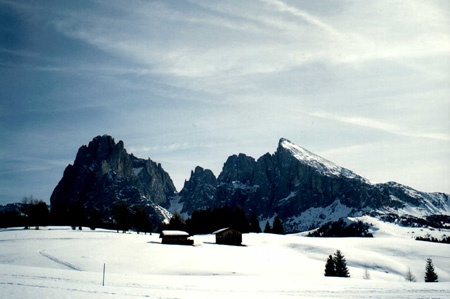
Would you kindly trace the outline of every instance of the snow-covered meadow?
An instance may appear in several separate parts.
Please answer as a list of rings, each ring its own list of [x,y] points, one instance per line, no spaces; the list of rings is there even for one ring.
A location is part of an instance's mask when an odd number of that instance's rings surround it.
[[[416,228],[408,228],[380,222],[375,219],[364,219],[374,224],[374,238],[307,238],[302,235],[243,234],[243,246],[216,245],[213,235],[194,236],[195,246],[162,245],[157,234],[148,235],[101,230],[92,231],[86,228],[81,231],[74,231],[67,227],[49,227],[38,230],[6,229],[0,231],[0,298],[214,298],[424,298],[450,298],[450,245],[415,241],[414,236],[423,236],[428,233],[438,237],[449,232]],[[323,276],[327,256],[334,253],[339,248],[346,257],[351,278],[332,278]],[[423,277],[427,257],[432,258],[439,279],[439,283],[423,283]],[[409,268],[418,281],[414,283],[405,281],[404,277]],[[106,269],[103,287],[103,265]],[[363,279],[367,272],[371,279]]]

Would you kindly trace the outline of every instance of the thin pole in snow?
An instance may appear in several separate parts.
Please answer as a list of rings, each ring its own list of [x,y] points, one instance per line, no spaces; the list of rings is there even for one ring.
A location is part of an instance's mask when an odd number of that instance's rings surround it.
[[[105,268],[106,264],[104,262],[103,269],[103,281],[102,286],[104,286],[105,278]]]

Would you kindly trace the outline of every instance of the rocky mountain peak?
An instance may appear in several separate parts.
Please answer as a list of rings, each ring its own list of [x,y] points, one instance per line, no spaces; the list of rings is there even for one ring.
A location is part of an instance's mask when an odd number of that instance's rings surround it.
[[[224,165],[221,173],[218,178],[218,181],[225,183],[229,183],[234,181],[238,181],[247,182],[252,181],[253,173],[256,163],[255,159],[242,153],[238,155],[233,155],[228,158]]]
[[[414,213],[414,217],[421,217],[432,214],[447,213],[450,209],[448,196],[444,194],[433,194],[416,191],[411,188],[392,183],[374,185],[364,178],[351,171],[313,153],[304,148],[294,144],[286,138],[280,138],[275,154],[266,154],[256,160],[244,154],[230,156],[225,163],[222,170],[217,179],[217,185],[207,183],[197,180],[195,185],[203,187],[183,189],[181,201],[185,203],[183,210],[186,216],[193,212],[192,208],[200,205],[191,203],[201,198],[201,205],[211,207],[219,205],[236,206],[242,207],[248,214],[255,213],[261,219],[268,219],[276,215],[283,221],[285,230],[290,232],[315,228],[326,222],[353,215],[358,215],[372,211],[379,214],[388,213],[409,214]],[[206,201],[204,196],[198,196],[199,190],[208,195]],[[195,190],[195,196],[190,190]]]
[[[287,139],[281,137],[277,151],[277,155],[281,157],[285,157],[286,155],[291,156],[300,162],[314,169],[322,175],[338,177],[345,177],[351,179],[356,179],[369,182],[366,179],[358,175],[352,171],[343,167],[339,166],[332,162],[320,156],[315,154],[300,146],[294,144]]]
[[[104,212],[104,217],[108,217],[112,204],[118,200],[126,201],[131,205],[144,205],[149,207],[156,218],[163,218],[162,214],[152,207],[168,205],[169,199],[177,191],[169,175],[162,169],[161,165],[150,160],[139,159],[127,153],[121,140],[116,143],[110,135],[96,136],[88,145],[81,146],[72,165],[68,165],[61,180],[55,188],[50,199],[53,213],[62,218],[66,217],[74,203],[81,204],[86,207]]]
[[[191,214],[193,211],[209,207],[214,207],[217,205],[216,196],[217,179],[211,170],[207,169],[197,166],[193,172],[192,170],[189,180],[185,181],[182,191],[180,193],[181,202],[183,203],[183,208],[181,212]]]

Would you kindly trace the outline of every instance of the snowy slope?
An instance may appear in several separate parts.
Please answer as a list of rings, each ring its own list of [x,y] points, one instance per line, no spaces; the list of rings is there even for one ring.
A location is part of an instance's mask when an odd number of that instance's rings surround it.
[[[355,238],[340,239],[334,238],[306,238],[301,234],[284,236],[267,234],[244,234],[243,239],[244,246],[227,246],[214,244],[214,235],[194,236],[195,246],[162,245],[157,234],[149,235],[125,234],[102,230],[73,231],[65,228],[52,228],[33,231],[7,229],[0,232],[0,298],[134,298],[138,297],[161,298],[317,298],[447,298],[450,291],[450,245],[415,241],[414,236],[427,233],[438,234],[449,233],[416,228],[403,228],[366,217],[365,221],[373,223],[374,238],[359,239]],[[327,255],[334,253],[336,249],[343,250],[352,278],[327,278],[322,275]],[[422,283],[426,257],[432,257],[440,282],[433,284]],[[413,283],[405,282],[403,276],[409,267],[419,282]],[[104,262],[106,266],[105,286],[102,286],[102,273]],[[366,268],[370,272],[371,280],[362,279]]]
[[[368,180],[347,169],[337,165],[332,162],[317,155],[301,147],[290,142],[289,140],[282,138],[280,141],[280,146],[287,151],[300,162],[309,166],[317,171],[322,175],[334,177],[342,177],[363,182],[368,187],[367,191],[378,189],[383,194],[390,194],[390,201],[403,204],[403,208],[389,208],[389,205],[382,209],[378,210],[381,214],[386,213],[393,213],[400,216],[405,215],[409,215],[417,217],[423,217],[427,215],[450,215],[450,195],[442,193],[430,193],[418,191],[410,187],[393,182],[377,184],[373,184]],[[308,218],[309,214],[318,212],[313,209],[302,214],[296,218]],[[288,221],[295,223],[295,219],[289,219]],[[327,207],[323,207],[324,211],[328,209]],[[306,222],[303,226],[308,225]]]
[[[387,210],[387,212],[394,212],[399,215],[409,215],[417,217],[422,217],[425,215],[450,215],[450,199],[449,195],[442,193],[430,193],[418,191],[408,186],[403,185],[395,182],[389,182],[384,184],[377,184],[373,186],[377,187],[388,186],[393,189],[396,189],[401,193],[413,199],[417,200],[420,204],[416,206],[411,205],[407,205],[403,208],[394,210]],[[391,195],[392,200],[402,201],[397,196]]]
[[[366,183],[370,183],[368,180],[360,176],[348,169],[339,166],[330,161],[315,154],[299,146],[294,144],[286,139],[282,138],[280,141],[280,146],[289,151],[295,158],[311,167],[316,169],[322,174],[328,176],[341,176],[352,179],[357,179],[365,181]]]

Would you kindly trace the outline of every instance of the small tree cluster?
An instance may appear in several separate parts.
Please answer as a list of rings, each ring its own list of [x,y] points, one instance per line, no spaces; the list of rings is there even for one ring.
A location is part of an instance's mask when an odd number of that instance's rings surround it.
[[[86,210],[83,203],[79,200],[75,200],[71,205],[69,209],[69,219],[71,227],[75,230],[77,226],[82,231],[82,227],[86,221]]]
[[[261,229],[258,218],[256,215],[257,214],[252,213],[250,218],[249,231],[252,232],[257,233],[261,233]]]
[[[181,215],[177,213],[173,214],[173,215],[168,223],[162,225],[161,230],[178,230],[185,231],[187,230],[187,226],[186,223]]]
[[[31,226],[35,226],[36,230],[41,226],[49,225],[48,224],[50,220],[50,215],[48,207],[46,203],[42,200],[34,199],[32,195],[29,197],[24,197],[22,201],[21,207],[21,211],[24,216],[25,220],[25,229],[27,229]]]
[[[203,209],[194,211],[191,217],[186,222],[188,232],[192,235],[197,234],[206,234],[222,228],[229,227],[243,233],[248,233],[250,230],[250,225],[243,209],[239,207],[233,208],[226,206],[222,207],[218,207],[213,209]]]
[[[283,225],[281,221],[276,215],[273,221],[273,225],[271,228],[269,221],[267,221],[265,226],[264,233],[283,234],[284,234],[284,230]]]
[[[148,209],[144,205],[140,205],[130,206],[128,202],[123,200],[118,200],[113,204],[112,213],[113,222],[118,233],[120,230],[124,233],[130,229],[134,229],[139,234],[140,232],[149,233],[153,231],[153,227],[150,215]]]
[[[134,207],[132,222],[132,225],[138,234],[141,232],[144,232],[144,234],[152,232],[153,228],[152,222],[149,214],[147,209],[143,206],[142,205],[138,205]]]
[[[323,225],[316,230],[308,234],[308,237],[374,237],[369,231],[370,225],[361,221],[353,222],[348,223],[342,219],[341,220],[329,222]]]
[[[118,200],[113,204],[112,209],[112,216],[117,232],[121,231],[120,230],[124,233],[130,229],[131,223],[131,211],[128,202],[124,200]]]
[[[423,237],[419,236],[414,239],[420,241],[425,241],[439,243],[445,243],[450,244],[450,236],[447,236],[444,234],[441,239],[440,239],[433,237],[429,234],[428,234]]]
[[[325,268],[325,276],[346,277],[350,277],[349,271],[346,264],[346,260],[344,256],[340,250],[337,250],[334,254],[334,256],[330,255],[329,256],[326,263]]]

